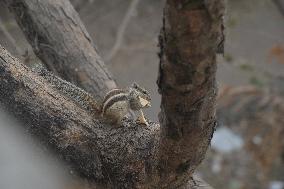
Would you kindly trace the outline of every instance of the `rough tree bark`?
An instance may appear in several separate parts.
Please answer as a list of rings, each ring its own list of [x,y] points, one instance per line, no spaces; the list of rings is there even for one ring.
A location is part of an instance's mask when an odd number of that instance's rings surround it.
[[[216,125],[215,110],[215,101],[217,92],[216,87],[215,75],[216,69],[216,52],[221,41],[222,31],[222,18],[224,10],[224,1],[202,1],[168,0],[165,8],[163,26],[160,37],[160,66],[158,82],[159,91],[162,96],[161,109],[159,116],[162,132],[159,167],[160,179],[160,185],[167,188],[177,188],[187,182],[189,177],[204,158],[207,149],[213,134]]]
[[[192,173],[204,157],[215,127],[215,103],[216,89],[215,85],[216,53],[222,34],[223,1],[217,0],[199,0],[195,1],[175,0],[167,0],[164,15],[164,24],[160,36],[161,58],[158,83],[162,99],[160,118],[161,127],[153,122],[147,129],[137,125],[131,120],[126,120],[123,127],[116,128],[99,119],[96,112],[86,110],[72,98],[61,93],[53,84],[49,83],[48,75],[38,75],[22,65],[2,48],[0,55],[0,94],[1,102],[17,117],[25,122],[30,131],[44,143],[61,155],[79,175],[104,187],[123,188],[190,188]],[[6,0],[11,11],[15,13],[18,22],[32,45],[38,56],[60,75],[94,94],[100,98],[101,94],[101,86],[107,86],[104,79],[111,81],[105,71],[103,63],[96,61],[97,55],[95,50],[91,50],[90,41],[88,36],[76,13],[67,1],[36,0]],[[89,74],[88,69],[97,70],[96,78]],[[93,91],[89,89],[89,85],[95,86]],[[70,84],[71,90],[77,87]],[[79,65],[79,72],[75,69]]]
[[[73,170],[80,176],[101,185],[105,188],[110,184],[115,188],[141,188],[147,180],[147,172],[151,172],[151,165],[155,165],[159,136],[159,125],[152,122],[148,128],[138,125],[133,120],[127,120],[122,127],[117,128],[99,119],[99,117],[96,112],[89,112],[81,107],[71,98],[65,96],[46,80],[51,79],[39,75],[31,71],[8,53],[4,48],[0,46],[0,94],[1,104],[25,123],[28,131],[34,135],[45,145],[49,146],[60,156],[67,161]],[[75,89],[73,84],[68,87]]]
[[[5,0],[6,3],[9,9],[14,15],[18,23],[32,47],[35,53],[42,61],[46,65],[48,69],[65,79],[73,83],[89,92],[95,96],[97,100],[100,100],[109,89],[117,87],[111,75],[105,66],[101,58],[98,54],[90,37],[79,17],[69,1],[65,0],[39,0]]]

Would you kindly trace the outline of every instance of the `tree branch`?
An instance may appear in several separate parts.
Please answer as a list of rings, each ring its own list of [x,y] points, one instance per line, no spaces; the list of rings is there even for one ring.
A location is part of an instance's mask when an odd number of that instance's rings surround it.
[[[33,49],[35,53],[50,70],[59,75],[66,80],[73,83],[89,92],[96,97],[99,101],[109,89],[116,87],[111,75],[106,68],[101,58],[97,53],[96,49],[94,49],[92,41],[77,13],[73,8],[69,1],[63,0],[54,1],[50,0],[5,0],[10,10],[14,15],[19,25],[22,29]]]
[[[104,188],[108,188],[111,184],[118,188],[137,188],[147,184],[147,180],[153,170],[151,166],[156,164],[157,149],[159,138],[159,125],[152,123],[147,128],[137,124],[132,120],[126,120],[123,124],[123,126],[118,128],[98,118],[97,113],[87,111],[70,96],[65,96],[58,90],[61,86],[52,86],[57,82],[50,83],[46,81],[50,80],[49,75],[41,76],[31,71],[8,53],[4,48],[0,46],[0,103],[19,119],[26,123],[27,130],[39,139],[43,144],[48,146],[55,151],[58,156],[63,158],[79,176],[100,185]],[[66,85],[66,81],[64,87],[71,87],[66,91],[77,90],[75,85]]]
[[[284,15],[284,5],[283,1],[277,0],[275,0],[271,1],[273,2],[281,14],[283,17]]]
[[[200,164],[204,157],[216,126],[215,107],[216,95],[217,91],[215,78],[216,68],[216,52],[218,49],[219,40],[222,33],[222,17],[224,9],[224,1],[211,1],[201,0],[195,1],[173,0],[167,0],[166,6],[164,12],[163,27],[159,38],[161,51],[159,55],[160,57],[160,67],[158,81],[159,91],[162,96],[161,109],[159,116],[162,132],[159,168],[159,174],[160,188],[179,188],[187,183],[195,168]]]

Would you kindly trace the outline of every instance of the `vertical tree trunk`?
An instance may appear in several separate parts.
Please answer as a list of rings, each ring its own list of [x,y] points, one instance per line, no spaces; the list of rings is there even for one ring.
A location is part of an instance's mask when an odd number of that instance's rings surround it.
[[[159,91],[162,96],[161,109],[159,116],[162,132],[162,136],[160,154],[160,160],[158,169],[160,178],[160,188],[176,188],[185,185],[196,168],[204,158],[207,149],[209,145],[216,125],[215,108],[216,93],[217,93],[215,77],[216,69],[216,52],[222,36],[222,19],[224,7],[223,1],[213,1],[197,0],[193,1],[177,0],[167,0],[164,12],[163,26],[160,37],[160,67],[158,81]]]

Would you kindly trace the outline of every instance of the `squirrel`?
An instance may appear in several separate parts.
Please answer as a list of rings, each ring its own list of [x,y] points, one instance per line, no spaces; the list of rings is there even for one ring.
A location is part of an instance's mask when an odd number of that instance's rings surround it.
[[[142,109],[144,108],[151,107],[150,103],[151,99],[150,95],[148,91],[141,87],[136,83],[133,83],[132,86],[127,89],[114,89],[110,91],[106,94],[101,107],[101,115],[102,117],[106,117],[112,121],[117,123],[121,123],[122,119],[128,114],[131,110],[140,112],[137,121],[138,122],[147,126],[149,125],[144,116]]]
[[[65,96],[73,100],[80,106],[90,112],[94,112],[99,113],[101,117],[106,118],[111,122],[118,124],[121,124],[122,120],[131,110],[140,112],[137,121],[137,122],[143,124],[147,126],[149,124],[146,120],[142,111],[143,108],[151,107],[150,100],[151,100],[149,92],[135,83],[131,84],[133,85],[127,89],[113,89],[108,92],[105,96],[103,102],[100,104],[96,101],[92,95],[80,88],[71,83],[64,80],[55,75],[48,71],[44,68],[40,67],[37,67],[32,70],[41,76],[45,79],[58,91]]]

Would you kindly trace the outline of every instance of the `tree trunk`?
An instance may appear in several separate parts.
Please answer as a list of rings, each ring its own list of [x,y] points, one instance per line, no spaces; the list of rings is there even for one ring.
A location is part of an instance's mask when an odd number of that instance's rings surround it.
[[[216,125],[215,108],[215,103],[217,91],[215,78],[216,68],[216,53],[222,34],[222,19],[224,8],[223,1],[207,1],[201,0],[195,1],[173,0],[167,0],[166,6],[164,12],[163,26],[160,37],[160,67],[158,81],[159,91],[162,96],[161,109],[159,116],[162,132],[159,167],[160,183],[161,188],[178,188],[186,183],[196,168],[202,161],[209,145]]]
[[[35,53],[42,61],[46,65],[48,69],[60,76],[66,80],[71,82],[91,93],[97,100],[101,100],[105,93],[110,89],[117,87],[111,75],[105,66],[101,58],[98,54],[90,37],[79,17],[69,1],[65,0],[6,0],[6,3],[9,9],[14,15],[18,23],[32,47]]]

